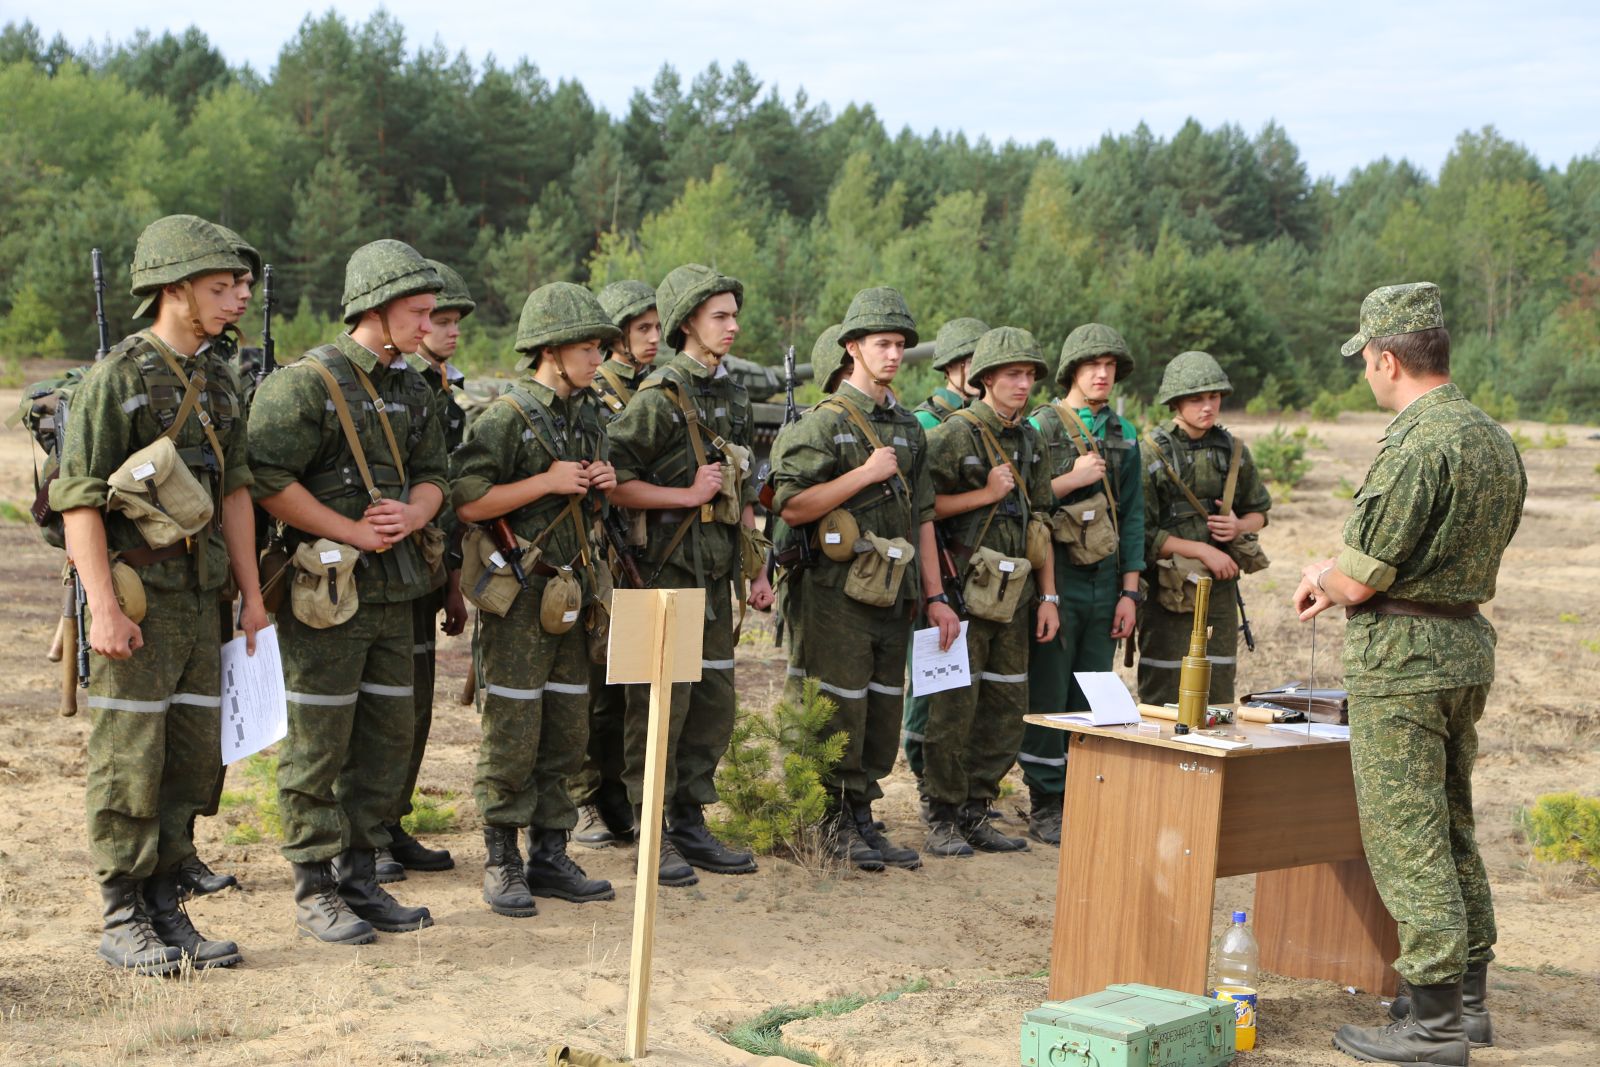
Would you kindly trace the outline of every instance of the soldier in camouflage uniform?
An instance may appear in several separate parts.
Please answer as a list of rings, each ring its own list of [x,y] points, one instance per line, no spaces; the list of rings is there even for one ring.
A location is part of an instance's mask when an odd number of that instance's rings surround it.
[[[67,545],[86,594],[92,656],[88,701],[91,718],[86,795],[90,847],[104,901],[104,930],[98,954],[111,965],[149,974],[171,973],[187,958],[197,968],[232,965],[241,959],[234,942],[202,939],[180,906],[180,870],[195,858],[192,831],[195,815],[206,806],[220,771],[219,593],[230,572],[244,593],[242,623],[252,652],[257,631],[268,622],[258,589],[242,415],[233,374],[209,346],[236,312],[235,279],[248,268],[216,226],[194,216],[176,214],[154,222],[140,235],[131,269],[133,295],[142,297],[135,318],[155,317],[153,325],[127,338],[89,369],[73,396],[49,506],[62,514]],[[132,455],[169,437],[182,464],[210,497],[211,516],[194,536],[153,548],[111,494],[111,478],[119,470],[142,482],[152,476],[143,463],[126,470]],[[113,583],[108,551],[135,571],[144,589],[145,613],[138,623],[126,616]]]
[[[1173,423],[1151,430],[1140,442],[1143,471],[1145,557],[1150,598],[1140,614],[1138,680],[1140,701],[1157,705],[1177,701],[1180,670],[1193,628],[1193,614],[1168,610],[1157,601],[1158,567],[1195,560],[1213,576],[1208,619],[1212,631],[1206,653],[1211,665],[1210,702],[1225,704],[1234,701],[1239,622],[1237,582],[1240,568],[1229,550],[1235,540],[1263,529],[1272,502],[1247,447],[1238,441],[1240,466],[1232,510],[1220,514],[1236,439],[1216,421],[1224,398],[1232,392],[1230,381],[1216,360],[1205,352],[1193,351],[1180,354],[1167,366],[1156,400],[1174,410]],[[1207,510],[1198,513],[1189,493]]]
[[[610,882],[590,879],[566,853],[566,837],[577,821],[577,810],[565,784],[580,769],[587,744],[590,665],[583,623],[554,635],[541,623],[541,603],[549,583],[563,567],[581,582],[586,599],[594,591],[596,554],[589,537],[600,503],[591,490],[609,494],[617,485],[597,401],[589,386],[601,361],[601,344],[620,335],[592,293],[572,283],[556,282],[534,291],[524,304],[517,332],[518,369],[530,372],[480,415],[453,461],[455,507],[462,522],[489,523],[504,517],[513,535],[539,548],[540,557],[525,549],[526,584],[503,617],[480,607],[473,649],[480,682],[483,735],[475,791],[487,848],[483,897],[493,911],[516,918],[534,915],[533,895],[583,902],[614,899]],[[530,848],[525,867],[517,842],[518,828],[527,828]]]
[[[443,503],[448,473],[439,400],[430,386],[403,358],[426,338],[442,279],[410,245],[383,239],[356,249],[346,267],[342,317],[351,329],[263,380],[251,408],[249,446],[257,502],[283,524],[291,555],[305,543],[332,542],[335,562],[348,550],[361,554],[353,575],[359,606],[352,617],[333,625],[309,625],[295,609],[277,612],[290,721],[277,776],[284,831],[283,855],[293,865],[298,928],[326,943],[370,943],[375,929],[395,933],[432,924],[428,909],[403,907],[376,882],[376,851],[392,843],[385,826],[397,810],[414,738],[413,603],[438,581],[416,541]],[[349,443],[341,409],[347,409],[359,451]]]
[[[1054,639],[1060,625],[1053,567],[1048,559],[1038,573],[1027,574],[1019,608],[1006,623],[971,616],[966,636],[971,685],[932,695],[924,748],[924,783],[931,816],[927,850],[938,856],[970,856],[974,848],[997,852],[1027,850],[1026,840],[1000,834],[989,821],[989,807],[1019,750],[1027,707],[1029,632],[1039,643]],[[1051,499],[1049,447],[1024,417],[1029,391],[1046,364],[1031,333],[1009,326],[986,332],[974,351],[969,376],[980,392],[970,407],[940,424],[928,436],[936,515],[965,582],[978,549],[987,548],[1013,558],[1025,555],[1026,527],[1034,502],[1043,508]],[[1033,627],[1030,609],[1035,588],[1041,593]]]
[[[1359,332],[1341,348],[1344,356],[1362,355],[1368,383],[1380,407],[1397,412],[1353,504],[1338,556],[1307,564],[1293,602],[1303,621],[1334,605],[1345,606],[1344,677],[1350,700],[1351,753],[1364,848],[1376,887],[1399,926],[1400,956],[1394,965],[1409,989],[1392,1003],[1393,1024],[1380,1030],[1341,1026],[1333,1043],[1362,1061],[1466,1065],[1469,1046],[1494,1043],[1485,994],[1496,929],[1489,884],[1475,838],[1471,777],[1477,749],[1476,723],[1483,713],[1494,672],[1495,631],[1478,606],[1493,598],[1502,555],[1520,523],[1528,483],[1519,455],[1507,431],[1471,403],[1449,377],[1449,342],[1438,288],[1429,282],[1377,288],[1361,304]]]
[[[935,352],[932,367],[945,373],[945,383],[914,409],[913,414],[924,431],[930,431],[949,415],[970,404],[973,394],[968,383],[968,372],[972,354],[979,340],[990,328],[980,320],[968,317],[949,320],[939,330],[935,339]],[[903,707],[901,739],[909,767],[918,781],[918,793],[922,796],[923,752],[929,697],[914,697],[907,694]],[[923,816],[927,821],[928,813],[924,805]]]
[[[734,658],[736,617],[731,588],[736,579],[743,591],[739,525],[754,529],[755,486],[749,474],[724,490],[723,462],[732,462],[728,442],[746,451],[752,448],[753,419],[748,395],[721,364],[738,334],[737,318],[744,292],[741,283],[696,263],[671,271],[656,291],[664,342],[679,353],[651,378],[609,428],[618,483],[611,500],[619,506],[647,511],[649,542],[640,565],[646,581],[654,587],[706,589],[701,681],[673,686],[665,788],[668,828],[663,838],[660,882],[670,885],[690,885],[696,878],[689,865],[717,873],[745,873],[757,869],[753,856],[720,843],[706,828],[702,807],[717,800],[713,774],[728,745],[735,719]],[[632,804],[641,805],[649,700],[630,692],[625,728],[627,786]],[[772,591],[764,573],[753,578],[748,602],[760,611],[772,606]],[[739,522],[717,521],[713,502],[720,495]]]
[[[1055,541],[1055,574],[1062,601],[1062,628],[1055,642],[1033,645],[1029,669],[1029,702],[1031,711],[1044,714],[1088,710],[1089,704],[1073,676],[1076,671],[1113,671],[1117,640],[1132,638],[1144,561],[1144,503],[1136,429],[1112,410],[1109,403],[1114,384],[1132,374],[1134,363],[1122,335],[1104,324],[1090,323],[1074,328],[1064,343],[1056,376],[1066,398],[1039,406],[1028,420],[1045,439],[1054,463],[1052,489],[1057,509],[1104,494],[1106,513],[1085,519],[1109,524],[1117,542],[1108,555],[1094,563],[1076,563],[1066,542]],[[1059,845],[1063,811],[1067,735],[1062,731],[1028,724],[1019,757],[1030,796],[1028,836],[1047,844]]]
[[[428,848],[403,828],[402,818],[411,813],[414,794],[431,729],[436,672],[437,628],[450,637],[463,633],[468,615],[460,587],[459,533],[452,508],[447,500],[432,523],[444,534],[447,546],[444,571],[431,577],[435,588],[413,601],[413,688],[415,696],[413,738],[406,777],[397,799],[398,806],[384,823],[392,844],[378,851],[377,878],[381,884],[405,879],[405,870],[438,871],[453,869],[454,861],[448,850]],[[447,452],[452,452],[462,443],[466,419],[453,391],[465,377],[450,361],[458,349],[461,323],[477,307],[461,275],[447,264],[428,259],[443,283],[430,318],[431,330],[415,351],[419,372],[432,391],[437,404]],[[446,613],[440,628],[439,612]]]
[[[579,823],[572,840],[589,848],[604,848],[616,842],[631,842],[634,834],[631,808],[624,779],[624,726],[628,687],[605,684],[606,667],[599,663],[592,668],[588,751],[582,769],[571,784],[574,802],[579,805]],[[598,296],[601,305],[622,336],[602,346],[607,355],[591,387],[601,399],[604,417],[608,423],[621,414],[653,365],[660,346],[660,318],[654,289],[642,281],[626,280],[607,285]]]
[[[883,795],[878,782],[894,768],[910,631],[919,591],[940,592],[933,531],[933,491],[928,472],[926,437],[914,416],[897,403],[890,389],[906,347],[918,342],[914,322],[899,291],[873,287],[857,294],[842,324],[837,343],[849,354],[849,378],[786,430],[773,455],[773,505],[789,528],[805,531],[836,508],[850,513],[861,536],[901,542],[883,550],[867,540],[865,550],[879,557],[860,561],[886,568],[886,559],[908,558],[892,603],[866,604],[848,591],[847,577],[855,563],[836,561],[820,553],[815,563],[792,579],[796,607],[789,672],[790,698],[796,698],[803,678],[813,677],[838,707],[823,735],[843,731],[849,736],[845,755],[826,781],[830,807],[823,840],[834,856],[866,870],[920,867],[916,851],[894,845],[876,826],[870,804]],[[946,603],[933,606],[954,640],[960,623]]]

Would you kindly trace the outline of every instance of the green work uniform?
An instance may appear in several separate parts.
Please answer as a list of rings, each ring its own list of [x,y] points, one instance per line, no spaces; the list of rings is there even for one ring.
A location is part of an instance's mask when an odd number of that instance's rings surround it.
[[[971,685],[934,694],[930,701],[924,748],[923,790],[934,802],[963,805],[970,800],[986,804],[998,796],[999,783],[1018,756],[1028,704],[1028,667],[1036,583],[1030,572],[1017,611],[1009,623],[969,618],[966,639]],[[1038,431],[1022,419],[1007,425],[987,403],[976,403],[967,409],[988,428],[1021,476],[1017,488],[996,505],[985,506],[941,520],[944,535],[965,580],[970,554],[981,546],[1018,559],[1026,554],[1026,525],[1033,502],[1051,501],[1049,450]],[[935,493],[954,496],[985,487],[992,464],[976,427],[963,415],[949,418],[929,434],[929,469]]]
[[[670,713],[665,803],[699,806],[717,802],[714,773],[729,743],[735,719],[734,661],[735,627],[732,587],[740,562],[739,533],[733,524],[701,521],[699,508],[647,510],[649,542],[639,568],[646,581],[659,588],[705,588],[708,605],[704,621],[701,682],[674,684]],[[708,463],[724,459],[709,437],[715,436],[750,449],[754,421],[747,392],[720,366],[714,371],[681,352],[651,378],[608,429],[619,484],[641,479],[655,485],[682,488],[692,485],[698,464],[678,397],[686,398],[695,410]],[[648,725],[648,686],[631,686],[625,722],[625,781],[632,804],[641,804]],[[738,491],[741,508],[755,502],[753,478],[745,478]],[[673,547],[681,527],[685,533]]]
[[[222,497],[252,483],[237,384],[225,361],[205,346],[193,357],[181,356],[146,330],[125,339],[86,373],[71,400],[58,475],[50,489],[50,505],[59,512],[88,506],[104,512],[107,543],[113,553],[148,548],[134,524],[119,511],[106,511],[110,476],[136,451],[156,441],[176,419],[184,389],[161,355],[172,357],[191,381],[203,375],[202,404],[223,452],[220,465],[197,416],[190,415],[172,438],[182,461],[212,493],[215,509],[210,526],[192,539],[195,549],[137,568],[146,591],[147,613],[140,625],[143,645],[124,661],[91,654],[87,705],[90,711],[86,804],[91,853],[100,882],[169,872],[194,855],[192,820],[207,807],[220,774],[219,594],[229,574],[228,554],[220,532]]]
[[[1106,461],[1117,520],[1118,548],[1098,563],[1082,565],[1072,563],[1066,544],[1054,543],[1056,588],[1061,597],[1059,633],[1052,642],[1032,644],[1029,665],[1029,711],[1044,714],[1088,710],[1087,700],[1072,674],[1113,671],[1116,643],[1110,635],[1123,573],[1144,571],[1144,503],[1137,434],[1132,424],[1103,405],[1098,412],[1088,406],[1077,410]],[[1066,734],[1062,731],[1027,724],[1019,757],[1028,788],[1054,794],[1065,793]],[[1088,447],[1075,424],[1052,403],[1039,407],[1028,420],[1046,440],[1054,465],[1052,478],[1069,472],[1080,454],[1079,447]],[[1060,503],[1081,501],[1106,490],[1104,481],[1098,481],[1059,499]]]
[[[1495,629],[1481,614],[1452,618],[1364,612],[1357,606],[1346,623],[1343,657],[1345,685],[1350,694],[1351,751],[1364,848],[1379,894],[1399,925],[1400,955],[1394,966],[1412,986],[1457,982],[1467,966],[1492,960],[1496,929],[1490,889],[1475,837],[1471,777],[1478,744],[1476,730],[1494,674]],[[1413,401],[1392,421],[1354,502],[1337,562],[1340,572],[1393,598],[1429,605],[1475,605],[1493,599],[1501,556],[1520,523],[1528,479],[1508,432],[1470,403],[1455,384],[1444,384]]]
[[[889,395],[881,405],[848,382],[786,429],[773,456],[773,509],[780,512],[798,493],[836,478],[866,463],[878,444],[896,449],[899,475],[863,489],[841,506],[854,517],[860,534],[905,540],[906,561],[893,605],[873,606],[846,595],[845,585],[852,563],[836,562],[818,552],[816,563],[791,580],[792,643],[788,671],[790,696],[796,695],[804,678],[813,677],[838,707],[823,736],[844,730],[849,739],[845,755],[824,784],[855,805],[869,803],[883,795],[877,783],[891,771],[897,753],[909,635],[920,594],[919,561],[921,524],[933,520],[933,490],[928,470],[926,437],[916,418]],[[876,445],[840,405],[848,403],[876,437]]]
[[[1193,628],[1192,615],[1169,611],[1156,602],[1154,566],[1169,535],[1210,544],[1205,514],[1199,514],[1165,470],[1149,439],[1140,439],[1143,470],[1145,558],[1150,595],[1140,611],[1138,681],[1140,702],[1158,705],[1177,701],[1181,661],[1187,653]],[[1163,455],[1195,497],[1213,513],[1224,493],[1234,436],[1218,424],[1194,440],[1175,422],[1151,431]],[[1206,653],[1211,666],[1210,703],[1226,704],[1234,701],[1238,638],[1237,578],[1212,582],[1207,622],[1212,629]],[[1242,448],[1233,514],[1267,513],[1272,503],[1247,446]]]
[[[904,699],[900,741],[907,758],[908,766],[920,781],[923,773],[923,748],[928,711],[928,697],[915,697],[908,694]],[[968,400],[947,387],[941,386],[913,410],[914,416],[925,431],[930,431],[949,415],[967,405]],[[908,647],[907,660],[908,673],[910,668],[910,651]]]
[[[380,553],[363,553],[355,572],[360,607],[349,620],[327,629],[307,626],[286,609],[277,616],[290,723],[278,770],[279,803],[284,825],[283,856],[296,864],[331,859],[346,850],[381,848],[391,843],[384,825],[398,808],[413,742],[414,699],[413,606],[436,582],[410,538]],[[323,380],[310,363],[319,360],[339,382],[375,485],[385,498],[406,499],[415,486],[431,484],[448,494],[447,465],[438,399],[417,371],[398,361],[391,367],[346,332],[264,379],[251,407],[249,445],[257,499],[276,495],[298,482],[324,505],[349,519],[359,520],[371,501]],[[401,455],[392,455],[377,412],[353,368],[367,375],[381,400]],[[290,552],[312,535],[291,528],[286,530]]]
[[[576,522],[568,495],[546,495],[505,515],[514,534],[538,546],[541,556],[527,573],[529,587],[520,591],[504,617],[480,609],[474,643],[483,735],[474,790],[479,811],[487,826],[570,831],[577,823],[577,811],[565,783],[581,766],[587,742],[590,664],[582,621],[561,635],[548,634],[540,623],[541,596],[556,567],[570,567],[584,589],[585,601],[592,592],[594,552],[587,533],[597,515],[591,495],[579,500]],[[563,398],[529,374],[475,420],[466,441],[453,457],[454,503],[458,507],[483,498],[491,489],[542,474],[556,462],[607,461],[608,450],[595,397],[586,391]]]

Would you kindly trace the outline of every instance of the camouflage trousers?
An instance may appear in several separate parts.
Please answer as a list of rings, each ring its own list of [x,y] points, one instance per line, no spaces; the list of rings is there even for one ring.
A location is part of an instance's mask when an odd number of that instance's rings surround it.
[[[220,673],[216,592],[146,590],[147,614],[140,626],[144,644],[129,659],[117,661],[92,653],[87,705],[90,715],[85,801],[90,848],[99,882],[119,878],[144,878],[174,869],[193,855],[192,820],[207,806],[220,773]]]
[[[1376,887],[1399,928],[1400,953],[1395,969],[1410,983],[1422,986],[1459,980],[1468,964],[1491,961],[1497,931],[1490,889],[1476,841],[1470,781],[1478,746],[1476,724],[1485,709],[1488,684],[1396,696],[1349,696],[1351,752],[1363,844]]]
[[[398,802],[387,821],[392,825],[412,811],[412,799],[415,791],[431,728],[436,672],[436,650],[439,630],[438,616],[444,605],[445,591],[441,588],[412,601],[414,719],[412,741],[405,779],[398,795]]]
[[[987,802],[997,798],[999,783],[1016,759],[1020,747],[1028,701],[1028,665],[1032,611],[1023,606],[1009,623],[1000,623],[974,618],[969,620],[966,640],[972,685],[938,693],[931,696],[925,746],[924,792],[934,801],[962,805],[969,799]]]
[[[304,626],[287,607],[276,615],[288,707],[288,734],[282,745],[277,780],[284,837],[283,856],[293,863],[327,860],[347,849],[383,848],[391,843],[385,825],[397,807],[412,745],[414,716],[412,602],[362,604],[351,620],[320,630]]]
[[[1044,714],[1088,710],[1088,702],[1072,673],[1079,671],[1103,672],[1113,670],[1116,642],[1109,636],[1119,596],[1120,576],[1113,557],[1087,568],[1071,564],[1064,549],[1058,544],[1055,559],[1055,573],[1061,598],[1060,613],[1061,626],[1056,638],[1044,644],[1030,643],[1029,672],[1029,706],[1031,713]],[[1067,732],[1027,723],[1018,758],[1028,788],[1051,794],[1064,794]]]
[[[604,784],[622,782],[624,773],[624,728],[629,686],[605,684],[606,664],[591,665],[590,685],[592,697],[589,713],[589,737],[584,761],[580,771],[569,781],[569,790],[575,804],[580,806],[592,803]]]
[[[708,805],[718,801],[714,775],[730,741],[736,714],[734,679],[735,610],[732,606],[732,584],[729,576],[710,580],[702,586],[691,571],[665,565],[654,586],[661,588],[706,588],[707,603],[714,618],[703,619],[702,677],[699,682],[674,684],[668,726],[668,748],[664,800],[667,805]],[[632,685],[628,689],[624,729],[625,755],[624,777],[630,802],[638,807],[642,802],[649,720],[649,685]]]
[[[1152,597],[1140,607],[1138,633],[1138,700],[1157,705],[1177,701],[1182,658],[1187,654],[1193,629],[1193,614],[1174,613],[1161,607]],[[1239,637],[1237,604],[1235,597],[1236,581],[1215,581],[1212,586],[1207,621],[1212,633],[1207,645],[1207,658],[1211,665],[1210,703],[1223,704],[1234,702]]]
[[[907,761],[907,765],[920,783],[925,771],[924,749],[928,718],[928,706],[931,698],[926,696],[911,696],[908,689],[903,704],[900,739]],[[911,669],[911,651],[908,646],[905,668],[909,678]],[[921,628],[926,628],[928,624],[925,618],[920,618],[916,625]]]
[[[800,594],[786,686],[786,698],[798,702],[805,677],[817,678],[821,690],[837,707],[823,733],[824,737],[843,730],[848,738],[845,754],[823,785],[855,803],[868,803],[883,797],[878,782],[892,771],[897,752],[911,624],[905,609],[867,606],[849,597],[841,590],[801,579],[805,586]]]
[[[577,809],[566,789],[567,780],[580,769],[587,742],[590,686],[586,638],[581,623],[560,636],[546,633],[539,621],[539,607],[547,577],[529,575],[529,587],[518,594],[504,618],[480,610],[473,643],[483,732],[473,792],[484,824],[495,827],[570,830],[577,825]]]

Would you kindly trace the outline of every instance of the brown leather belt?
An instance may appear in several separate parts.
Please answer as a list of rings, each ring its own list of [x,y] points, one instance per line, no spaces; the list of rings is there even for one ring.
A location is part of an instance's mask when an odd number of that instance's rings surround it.
[[[1347,607],[1346,612],[1347,619],[1366,613],[1385,615],[1458,619],[1467,619],[1480,615],[1479,605],[1474,603],[1454,604],[1435,604],[1390,597],[1380,592],[1361,604]]]
[[[190,553],[187,540],[159,549],[146,547],[133,549],[120,552],[117,558],[122,562],[136,568],[146,567]]]

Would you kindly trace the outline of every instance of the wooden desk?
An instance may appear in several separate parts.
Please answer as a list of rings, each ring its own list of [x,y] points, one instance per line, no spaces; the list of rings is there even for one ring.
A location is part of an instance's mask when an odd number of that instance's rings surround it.
[[[1070,732],[1049,993],[1052,999],[1070,999],[1121,982],[1138,982],[1198,994],[1206,993],[1216,878],[1257,872],[1252,928],[1260,944],[1262,969],[1281,975],[1324,979],[1378,993],[1394,994],[1399,979],[1388,963],[1399,954],[1396,927],[1374,887],[1360,840],[1348,743],[1297,737],[1251,723],[1234,723],[1229,731],[1245,735],[1253,747],[1225,751],[1182,742],[1163,721],[1161,736],[1139,735],[1134,727],[1095,728],[1029,715],[1027,722]]]

